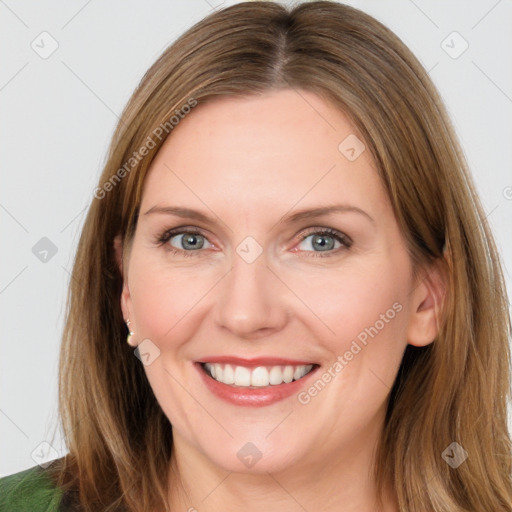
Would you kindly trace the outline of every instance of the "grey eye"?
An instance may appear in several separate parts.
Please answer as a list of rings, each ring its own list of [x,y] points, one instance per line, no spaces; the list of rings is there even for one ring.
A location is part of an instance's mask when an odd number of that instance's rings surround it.
[[[315,233],[310,235],[309,235],[302,240],[300,244],[306,244],[308,248],[301,248],[301,250],[312,250],[320,252],[327,251],[341,247],[341,243],[334,235],[327,233]],[[336,243],[338,244],[336,247]]]
[[[170,244],[178,249],[185,250],[194,250],[203,248],[206,240],[206,238],[200,234],[196,233],[180,233],[182,234],[173,235],[169,240]],[[179,245],[175,245],[172,240],[181,237],[182,237],[181,242],[178,242]]]

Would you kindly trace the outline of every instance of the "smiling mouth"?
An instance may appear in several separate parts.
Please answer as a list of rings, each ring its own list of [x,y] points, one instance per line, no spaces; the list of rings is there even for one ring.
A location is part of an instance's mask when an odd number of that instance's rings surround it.
[[[285,384],[300,380],[311,372],[317,365],[312,364],[304,365],[284,365],[248,367],[229,364],[215,363],[200,363],[205,373],[217,382],[235,387],[256,388],[260,388]]]

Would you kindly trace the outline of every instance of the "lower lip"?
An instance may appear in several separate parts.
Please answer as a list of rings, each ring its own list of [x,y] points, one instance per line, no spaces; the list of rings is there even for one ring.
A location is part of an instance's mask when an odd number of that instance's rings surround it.
[[[260,407],[270,405],[287,398],[294,394],[297,394],[307,381],[316,371],[318,367],[313,368],[307,375],[297,381],[264,387],[259,388],[239,387],[225,384],[217,381],[208,375],[200,363],[195,364],[207,388],[216,396],[232,404],[240,406]]]

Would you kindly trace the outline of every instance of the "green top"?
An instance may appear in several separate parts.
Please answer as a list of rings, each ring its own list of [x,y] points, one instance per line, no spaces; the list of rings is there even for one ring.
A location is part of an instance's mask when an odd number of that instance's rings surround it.
[[[0,512],[58,512],[60,503],[62,496],[62,492],[54,485],[45,472],[39,465],[29,469],[0,479]]]

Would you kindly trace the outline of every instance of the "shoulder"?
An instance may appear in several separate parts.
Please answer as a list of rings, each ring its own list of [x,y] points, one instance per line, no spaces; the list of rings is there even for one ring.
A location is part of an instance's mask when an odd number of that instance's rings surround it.
[[[61,491],[55,486],[47,475],[44,469],[39,466],[34,467],[0,479],[0,512],[57,512],[59,509],[59,504],[61,500]]]

